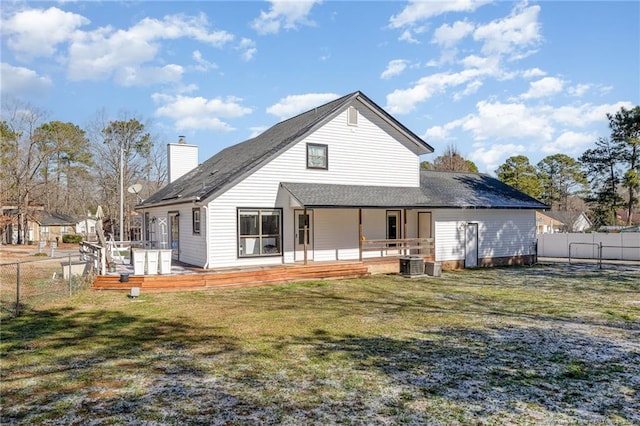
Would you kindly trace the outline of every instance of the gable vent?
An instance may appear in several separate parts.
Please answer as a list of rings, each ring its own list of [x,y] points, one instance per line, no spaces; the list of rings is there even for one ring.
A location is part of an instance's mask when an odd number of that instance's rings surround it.
[[[348,125],[353,126],[357,126],[358,124],[358,112],[356,108],[352,106],[348,107],[348,112],[347,116],[348,120]]]

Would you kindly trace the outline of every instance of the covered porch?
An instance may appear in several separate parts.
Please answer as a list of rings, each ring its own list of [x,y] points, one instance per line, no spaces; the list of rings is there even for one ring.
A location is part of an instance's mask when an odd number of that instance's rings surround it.
[[[427,202],[420,188],[390,187],[296,183],[282,183],[278,201],[289,207],[284,209],[283,226],[284,263],[297,262],[355,260],[362,262],[371,259],[414,255],[429,260],[435,260],[435,244],[432,212],[423,205]]]

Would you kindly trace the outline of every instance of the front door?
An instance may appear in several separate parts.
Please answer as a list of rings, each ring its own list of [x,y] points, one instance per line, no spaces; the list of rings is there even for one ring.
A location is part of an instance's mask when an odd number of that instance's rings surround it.
[[[396,240],[401,238],[400,221],[401,223],[401,212],[395,210],[391,211],[386,211],[386,240]],[[388,247],[396,247],[396,244],[392,243],[388,243]],[[389,253],[394,254],[395,250],[393,252],[389,251]]]
[[[313,211],[308,210],[305,215],[304,210],[294,210],[295,222],[295,260],[298,261],[304,260],[305,241],[306,242],[307,254],[307,260],[313,260]]]
[[[169,213],[169,225],[170,245],[172,252],[172,259],[179,260],[179,213]]]
[[[431,212],[418,212],[418,238],[423,239],[429,239],[433,238],[432,233],[432,216]],[[428,256],[435,256],[435,253],[431,253],[428,248],[421,249],[421,254]]]
[[[466,233],[465,256],[465,268],[478,268],[478,223],[468,223],[466,226]]]

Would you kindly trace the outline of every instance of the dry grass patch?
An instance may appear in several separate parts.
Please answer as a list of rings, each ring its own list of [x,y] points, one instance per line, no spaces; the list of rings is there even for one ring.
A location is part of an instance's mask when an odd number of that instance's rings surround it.
[[[390,276],[332,282],[313,282],[238,290],[145,294],[133,301],[118,293],[85,292],[67,301],[28,314],[1,326],[3,423],[80,423],[90,419],[95,423],[193,424],[288,423],[294,424],[555,423],[640,424],[640,306],[627,302],[640,299],[640,273],[636,270],[594,270],[561,266],[526,268],[447,272],[441,279],[406,279]]]

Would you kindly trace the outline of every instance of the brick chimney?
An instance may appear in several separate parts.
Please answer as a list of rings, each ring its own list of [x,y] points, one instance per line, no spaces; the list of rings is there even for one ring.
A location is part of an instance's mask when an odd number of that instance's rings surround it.
[[[176,144],[167,144],[167,156],[168,176],[169,184],[198,166],[198,146],[187,144],[185,136],[179,136],[178,143]]]

